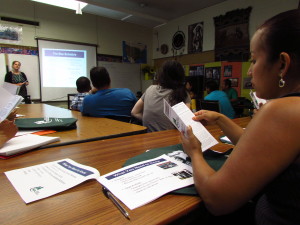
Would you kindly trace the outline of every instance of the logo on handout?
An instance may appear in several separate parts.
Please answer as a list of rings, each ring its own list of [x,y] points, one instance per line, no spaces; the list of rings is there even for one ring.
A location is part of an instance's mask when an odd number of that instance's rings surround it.
[[[38,186],[36,187],[30,188],[30,191],[35,193],[37,196],[40,192],[38,191],[44,188],[42,186]]]

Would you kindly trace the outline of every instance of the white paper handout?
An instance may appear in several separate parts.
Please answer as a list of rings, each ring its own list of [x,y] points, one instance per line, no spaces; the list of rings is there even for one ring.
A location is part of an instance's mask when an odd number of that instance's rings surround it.
[[[18,95],[20,89],[20,85],[19,87],[18,85],[6,82],[3,83],[3,88],[7,90],[7,91],[13,95]]]
[[[217,144],[218,142],[201,123],[193,120],[194,115],[192,111],[187,107],[185,103],[181,102],[171,107],[165,99],[164,102],[164,112],[165,114],[170,120],[177,129],[181,132],[186,132],[188,124],[192,127],[193,131],[194,134],[201,143],[202,145],[202,151],[204,151]]]
[[[94,179],[100,176],[99,171],[94,168],[77,163],[70,159],[63,159],[61,160],[55,161],[24,168],[20,169],[13,170],[5,172],[5,174],[21,197],[26,203],[28,203],[48,197],[66,190],[75,186],[85,181],[90,179]]]
[[[102,176],[97,180],[125,204],[131,210],[148,203],[171,191],[194,184],[192,173],[192,167],[166,155],[163,155],[153,159],[144,161],[130,165]]]
[[[9,114],[16,108],[16,106],[20,104],[23,99],[23,97],[18,95],[14,95],[10,93],[5,89],[2,87],[0,87],[0,97],[1,95],[0,102],[0,122],[1,122],[6,119]]]
[[[260,104],[264,104],[268,101],[264,99],[262,99],[257,97],[256,92],[253,92],[251,89],[250,94],[250,96],[252,99],[254,105],[256,109],[259,109],[260,108]]]

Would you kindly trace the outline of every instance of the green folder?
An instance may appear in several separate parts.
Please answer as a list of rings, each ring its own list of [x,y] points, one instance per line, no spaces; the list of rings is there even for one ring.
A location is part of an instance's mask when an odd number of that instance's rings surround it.
[[[136,156],[127,160],[123,166],[123,167],[139,162],[146,160],[147,160],[158,157],[161,155],[171,153],[175,151],[182,150],[183,152],[183,148],[181,144],[176,144],[178,145],[174,145],[166,147],[152,149],[146,152]],[[212,168],[216,170],[220,169],[226,160],[228,154],[232,151],[228,151],[225,153],[218,153],[214,151],[210,150],[206,150],[203,155],[207,162]],[[175,194],[192,195],[198,195],[198,194],[193,184],[192,186],[190,186],[173,191],[171,193]]]
[[[73,118],[54,118],[51,117],[47,118],[20,118],[15,120],[15,123],[17,127],[21,130],[41,130],[39,129],[48,130],[65,130],[74,129],[78,126],[76,126],[77,119]]]

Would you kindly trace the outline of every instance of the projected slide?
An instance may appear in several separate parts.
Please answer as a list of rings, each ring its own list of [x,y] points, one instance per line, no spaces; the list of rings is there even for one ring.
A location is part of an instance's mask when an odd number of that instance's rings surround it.
[[[83,76],[87,76],[86,72],[87,70],[87,54],[85,50],[76,50],[56,49],[52,49],[42,48],[43,64],[43,82],[42,87],[76,87],[76,81],[78,77]]]

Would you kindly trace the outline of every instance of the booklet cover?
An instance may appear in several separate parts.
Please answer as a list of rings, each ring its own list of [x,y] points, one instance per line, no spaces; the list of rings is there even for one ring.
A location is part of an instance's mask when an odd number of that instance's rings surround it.
[[[165,99],[164,102],[164,112],[165,114],[170,120],[173,124],[180,132],[185,132],[187,129],[188,124],[192,127],[194,135],[198,138],[202,145],[202,151],[205,151],[211,147],[217,144],[218,144],[218,142],[201,123],[192,119],[194,116],[193,112],[187,107],[185,103],[181,102],[171,107]]]

